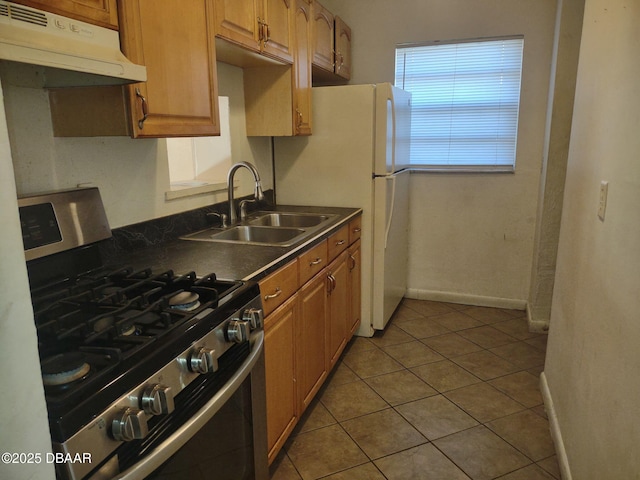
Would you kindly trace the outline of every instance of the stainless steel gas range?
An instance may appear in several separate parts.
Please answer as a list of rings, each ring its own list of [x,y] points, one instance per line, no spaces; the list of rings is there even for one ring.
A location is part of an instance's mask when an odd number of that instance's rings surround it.
[[[54,452],[59,455],[56,472],[59,479],[164,479],[203,478],[238,480],[268,478],[267,468],[262,308],[257,284],[217,279],[214,273],[200,276],[193,272],[160,271],[103,265],[97,243],[111,236],[98,189],[80,189],[18,199],[37,333],[43,381]]]

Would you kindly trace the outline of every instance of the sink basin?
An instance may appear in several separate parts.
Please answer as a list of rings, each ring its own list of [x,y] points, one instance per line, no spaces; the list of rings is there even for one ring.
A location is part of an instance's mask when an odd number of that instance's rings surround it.
[[[252,244],[272,246],[289,246],[302,241],[321,229],[338,215],[301,212],[288,212],[258,211],[253,213],[239,224],[225,229],[211,228],[184,236],[179,238],[186,240],[247,244]]]
[[[288,227],[305,228],[317,226],[333,217],[333,215],[328,215],[305,213],[275,212],[257,212],[246,222],[252,225],[260,225],[278,227]]]
[[[298,237],[306,233],[305,230],[298,228],[288,228],[248,225],[240,225],[221,231],[218,229],[210,229],[188,235],[181,238],[189,240],[210,241],[274,245],[278,245],[285,246]]]

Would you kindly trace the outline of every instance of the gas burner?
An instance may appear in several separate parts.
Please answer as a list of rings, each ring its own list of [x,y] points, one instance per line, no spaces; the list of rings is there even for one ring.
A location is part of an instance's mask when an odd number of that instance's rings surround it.
[[[196,292],[183,291],[169,298],[168,303],[171,308],[175,310],[187,311],[192,311],[196,309],[200,306],[199,296]]]
[[[111,316],[105,316],[96,321],[93,325],[93,331],[96,333],[100,333],[108,329],[113,326],[114,322],[114,318]]]
[[[131,325],[130,327],[120,332],[120,335],[123,336],[129,336],[137,334],[139,330],[137,326],[135,325]]]
[[[86,377],[90,371],[90,365],[85,360],[85,355],[78,352],[71,352],[56,355],[48,358],[42,361],[42,370],[43,382],[45,386],[59,386],[66,385],[75,381]]]

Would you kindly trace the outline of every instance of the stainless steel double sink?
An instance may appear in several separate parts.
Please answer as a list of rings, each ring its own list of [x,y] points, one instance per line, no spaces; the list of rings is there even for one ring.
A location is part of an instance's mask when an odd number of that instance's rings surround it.
[[[249,244],[256,244],[268,246],[290,246],[300,242],[325,226],[338,215],[294,212],[257,211],[245,218],[241,223],[224,229],[218,228],[210,228],[181,237],[181,239],[198,241]]]

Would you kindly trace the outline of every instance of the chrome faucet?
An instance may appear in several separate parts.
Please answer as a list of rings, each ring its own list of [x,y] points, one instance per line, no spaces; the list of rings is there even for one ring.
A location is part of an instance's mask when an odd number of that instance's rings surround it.
[[[262,190],[260,176],[255,166],[248,162],[239,162],[233,165],[232,165],[228,173],[228,189],[229,211],[229,223],[232,225],[236,223],[238,219],[234,205],[233,180],[234,174],[239,168],[244,167],[248,169],[252,173],[255,182],[254,191],[254,200],[243,200],[240,204],[240,218],[244,219],[246,215],[246,204],[249,202],[256,202],[264,200],[264,195]]]

